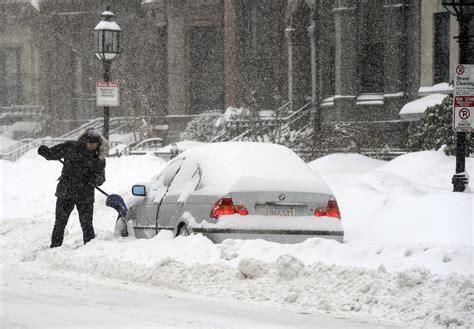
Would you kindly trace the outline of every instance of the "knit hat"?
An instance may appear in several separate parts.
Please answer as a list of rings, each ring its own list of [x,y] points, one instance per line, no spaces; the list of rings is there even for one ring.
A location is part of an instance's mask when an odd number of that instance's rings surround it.
[[[99,131],[95,128],[88,128],[85,132],[81,137],[81,141],[82,140],[86,143],[95,143],[100,144],[101,142],[101,135]]]

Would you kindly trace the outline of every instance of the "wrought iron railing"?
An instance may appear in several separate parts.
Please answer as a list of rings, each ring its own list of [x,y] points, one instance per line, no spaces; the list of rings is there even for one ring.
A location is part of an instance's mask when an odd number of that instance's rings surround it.
[[[103,127],[103,118],[96,118],[65,134],[57,138],[23,139],[16,143],[4,149],[0,150],[0,159],[12,161],[16,161],[18,159],[24,154],[30,150],[37,147],[42,144],[50,146],[56,145],[67,140],[77,139],[87,128],[95,128],[99,129]],[[130,120],[134,120],[141,119],[141,117],[134,118],[124,117],[114,117],[109,120],[110,128],[110,133],[113,133],[122,129],[130,124]]]
[[[12,161],[16,161],[27,152],[34,148],[36,148],[42,145],[53,146],[66,141],[69,139],[59,138],[43,138],[39,139],[30,140],[26,144],[26,142],[19,146],[11,150],[6,151],[5,149],[0,152],[0,159]]]

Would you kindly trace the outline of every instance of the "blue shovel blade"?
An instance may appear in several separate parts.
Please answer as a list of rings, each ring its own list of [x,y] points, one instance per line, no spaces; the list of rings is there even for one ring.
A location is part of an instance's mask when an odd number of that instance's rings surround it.
[[[119,214],[121,217],[126,218],[128,210],[128,209],[122,197],[116,194],[112,194],[107,197],[106,202],[106,206],[110,207],[116,210]]]

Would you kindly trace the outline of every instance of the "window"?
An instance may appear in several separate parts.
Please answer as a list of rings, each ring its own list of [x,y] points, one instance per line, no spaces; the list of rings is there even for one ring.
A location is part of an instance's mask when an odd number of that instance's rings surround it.
[[[150,182],[146,188],[147,192],[147,197],[151,203],[155,203],[158,204],[166,193],[173,179],[183,163],[184,159],[178,159],[168,164],[159,175],[152,178]]]
[[[433,79],[433,83],[435,84],[449,81],[449,55],[450,57],[449,47],[450,35],[449,30],[450,18],[448,12],[443,12],[441,13],[435,13],[433,18],[434,26],[433,72],[434,74]]]
[[[378,93],[383,92],[383,81],[384,73],[383,58],[384,54],[383,43],[366,43],[362,45],[360,57],[360,63],[362,68],[360,72],[360,89],[361,93]]]
[[[360,26],[357,27],[358,42],[360,42],[358,50],[358,68],[357,68],[359,79],[359,93],[382,93],[384,89],[384,57],[385,53],[384,44],[384,19],[379,19],[380,14],[383,9],[383,3],[380,1],[367,1],[361,4],[360,11],[358,19]]]
[[[191,79],[190,83],[191,95],[191,113],[200,113],[212,110],[221,110],[224,106],[224,98],[223,53],[222,32],[220,28],[209,26],[194,26],[191,31],[190,49],[191,59]]]
[[[21,48],[0,48],[0,104],[6,106],[4,105],[20,104],[22,101],[21,96],[22,96],[21,73]]]
[[[193,192],[197,187],[201,179],[201,171],[197,164],[193,163],[191,160],[187,160],[181,167],[179,171],[174,178],[172,183],[169,188],[167,195],[179,195],[178,201],[185,202],[189,194]]]

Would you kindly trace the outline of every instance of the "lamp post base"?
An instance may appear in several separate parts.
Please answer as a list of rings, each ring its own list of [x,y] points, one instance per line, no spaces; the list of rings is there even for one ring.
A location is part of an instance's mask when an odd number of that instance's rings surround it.
[[[458,174],[454,174],[452,180],[453,188],[453,192],[464,192],[469,182],[469,178],[463,173],[456,173]]]

